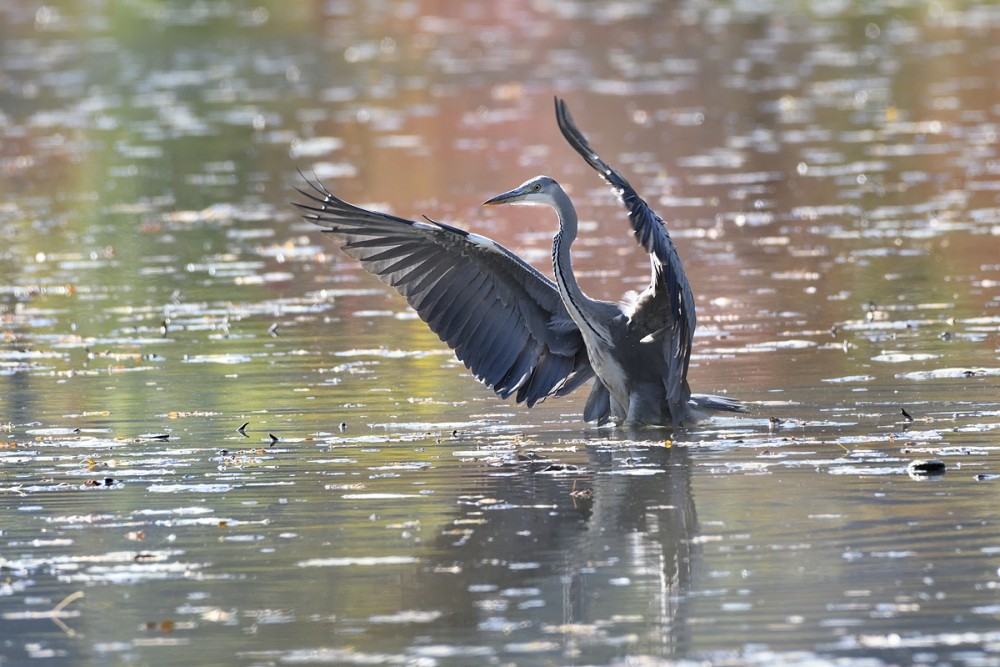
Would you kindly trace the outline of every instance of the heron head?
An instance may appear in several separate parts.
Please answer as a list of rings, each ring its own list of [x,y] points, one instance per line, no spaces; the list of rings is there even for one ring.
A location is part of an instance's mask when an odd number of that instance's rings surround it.
[[[553,194],[561,188],[555,180],[547,176],[536,176],[514,189],[491,198],[482,204],[485,206],[505,204],[528,205],[553,205]]]

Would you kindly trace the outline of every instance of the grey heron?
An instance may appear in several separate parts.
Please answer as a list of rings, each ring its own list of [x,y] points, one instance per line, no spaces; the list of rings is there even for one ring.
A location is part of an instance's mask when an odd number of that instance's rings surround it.
[[[744,405],[726,397],[692,394],[686,381],[696,320],[694,298],[675,247],[662,220],[622,176],[595,153],[573,121],[562,99],[554,100],[558,126],[568,142],[615,190],[625,205],[636,240],[649,256],[652,275],[650,285],[629,305],[592,299],[581,290],[573,271],[570,248],[578,233],[578,217],[570,198],[557,182],[548,176],[534,177],[516,188],[487,200],[484,205],[512,204],[549,206],[556,211],[559,226],[551,245],[555,283],[498,242],[429,218],[415,221],[357,207],[336,197],[318,182],[306,181],[313,190],[297,189],[309,201],[296,204],[308,219],[335,237],[346,254],[360,261],[364,268],[395,289],[475,376],[504,399],[510,396],[529,407],[549,396],[564,396],[594,377],[583,415],[586,421],[635,425],[684,426],[705,417],[704,410],[743,411]]]

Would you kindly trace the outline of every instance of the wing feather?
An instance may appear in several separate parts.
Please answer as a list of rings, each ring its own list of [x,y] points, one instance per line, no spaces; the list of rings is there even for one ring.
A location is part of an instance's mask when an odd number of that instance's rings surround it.
[[[610,393],[604,384],[597,378],[594,383],[585,405],[584,416],[585,421],[596,421],[600,424],[608,420],[611,411],[610,404]]]
[[[476,276],[468,284],[460,288],[447,306],[437,326],[440,331],[440,336],[450,344],[457,345],[453,337],[461,330],[468,319],[476,314],[483,302],[483,292],[482,288],[486,277]]]
[[[364,268],[397,290],[476,377],[504,398],[516,393],[516,400],[531,405],[549,395],[564,395],[593,376],[581,334],[575,327],[565,325],[569,318],[554,283],[504,247],[451,226],[430,220],[419,222],[354,206],[334,196],[323,185],[307,180],[311,190],[297,189],[307,200],[296,204],[308,219],[336,238],[343,252],[360,261]]]

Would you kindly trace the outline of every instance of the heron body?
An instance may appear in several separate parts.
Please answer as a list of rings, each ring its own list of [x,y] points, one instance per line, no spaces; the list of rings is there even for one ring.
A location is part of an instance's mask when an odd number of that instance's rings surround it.
[[[651,284],[629,306],[590,298],[579,288],[569,253],[578,231],[578,217],[570,198],[555,180],[541,175],[486,201],[485,205],[511,204],[548,206],[555,210],[559,224],[552,248],[554,283],[497,242],[430,219],[420,223],[350,205],[317,184],[310,183],[316,193],[300,190],[311,202],[298,205],[311,220],[339,239],[342,249],[402,295],[432,329],[482,382],[504,398],[511,395],[530,406],[548,396],[564,396],[591,378],[596,378],[584,409],[584,420],[634,425],[686,425],[704,417],[704,410],[743,411],[743,405],[728,398],[692,394],[686,379],[696,321],[693,295],[675,248],[663,222],[620,174],[594,153],[573,122],[562,100],[556,100],[557,122],[565,138],[618,193],[627,209],[635,238],[650,256]]]

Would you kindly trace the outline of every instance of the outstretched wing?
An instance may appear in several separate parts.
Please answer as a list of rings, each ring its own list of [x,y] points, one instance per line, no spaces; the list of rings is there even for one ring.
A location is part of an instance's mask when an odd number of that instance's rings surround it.
[[[666,385],[671,414],[682,415],[690,393],[686,378],[691,351],[691,343],[696,325],[694,297],[675,247],[663,221],[638,194],[626,179],[596,154],[575,124],[563,100],[556,98],[555,103],[557,122],[564,137],[577,152],[615,189],[628,211],[628,215],[636,240],[650,256],[652,272],[651,285],[638,297],[630,320],[631,326],[647,343],[662,343],[669,367]]]
[[[360,208],[337,198],[320,184],[306,180],[313,190],[298,189],[310,201],[294,204],[305,212],[304,217],[336,237],[345,253],[361,262],[363,267],[403,295],[418,314],[480,380],[505,399],[516,392],[516,400],[531,405],[549,395],[565,395],[593,376],[581,335],[563,306],[555,284],[497,242],[430,219],[418,222]]]

